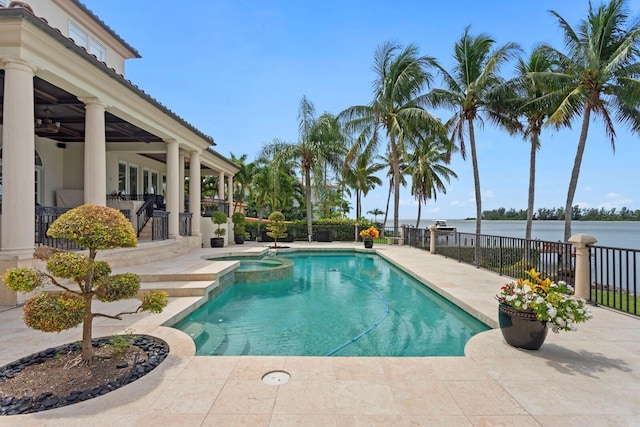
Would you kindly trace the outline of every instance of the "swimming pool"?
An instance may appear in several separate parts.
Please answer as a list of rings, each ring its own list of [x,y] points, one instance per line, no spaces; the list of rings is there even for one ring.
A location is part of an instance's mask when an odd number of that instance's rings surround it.
[[[463,355],[464,347],[470,337],[490,328],[433,292],[400,270],[374,254],[293,252],[277,255],[293,260],[293,276],[284,279],[258,283],[235,284],[173,326],[190,334],[196,343],[196,355],[294,355],[317,356],[452,356]]]

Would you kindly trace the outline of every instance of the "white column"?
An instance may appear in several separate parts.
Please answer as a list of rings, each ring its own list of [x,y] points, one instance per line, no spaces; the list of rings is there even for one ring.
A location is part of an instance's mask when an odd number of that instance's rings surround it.
[[[192,214],[192,236],[201,236],[200,224],[201,212],[201,176],[200,151],[195,151],[190,153],[189,198],[189,210]]]
[[[218,187],[218,197],[222,200],[224,200],[224,172],[222,171],[219,172]]]
[[[84,166],[84,203],[97,205],[106,206],[106,152],[105,129],[105,105],[96,98],[79,98],[85,105],[86,114],[85,121]]]
[[[229,205],[229,216],[230,216],[234,213],[233,206],[233,177],[228,175],[227,180],[227,189],[228,191],[227,198]]]
[[[1,238],[0,243],[2,255],[21,258],[31,258],[34,250],[35,221],[35,194],[34,190],[35,180],[34,154],[35,150],[34,117],[34,93],[33,80],[35,69],[25,61],[14,59],[4,61],[4,85],[2,147],[2,199]]]
[[[185,194],[184,190],[185,186],[185,163],[186,153],[180,149],[179,156],[179,181],[180,185],[179,192],[180,196],[179,197],[179,208],[180,212],[185,212]]]
[[[178,164],[179,160],[179,145],[177,141],[173,140],[167,140],[167,147],[166,161],[167,169],[167,185],[166,208],[169,213],[169,238],[179,238],[179,168]]]

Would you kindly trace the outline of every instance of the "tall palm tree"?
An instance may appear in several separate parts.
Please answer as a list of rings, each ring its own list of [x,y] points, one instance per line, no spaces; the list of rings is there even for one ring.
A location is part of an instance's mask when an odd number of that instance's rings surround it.
[[[352,163],[346,163],[342,172],[342,179],[345,186],[354,189],[356,200],[356,218],[362,217],[362,197],[366,197],[369,191],[382,184],[382,180],[375,174],[385,167],[384,164],[376,163],[374,158],[370,152],[366,151],[356,157]]]
[[[519,58],[516,67],[517,76],[506,84],[506,93],[503,97],[508,98],[506,102],[499,96],[495,108],[502,107],[522,118],[524,124],[521,129],[524,138],[530,141],[530,155],[527,216],[525,239],[531,239],[534,210],[535,188],[536,155],[540,147],[540,135],[547,118],[557,106],[557,91],[549,80],[543,78],[544,74],[554,70],[554,63],[545,53],[543,49],[537,48],[532,51],[528,59]]]
[[[433,90],[429,96],[433,106],[449,108],[454,111],[454,115],[448,122],[452,129],[451,140],[452,144],[458,143],[462,157],[466,160],[465,134],[468,136],[473,170],[476,207],[476,234],[480,234],[482,211],[480,182],[476,147],[475,122],[483,123],[483,116],[491,122],[505,126],[509,130],[514,131],[518,125],[516,120],[502,109],[498,110],[491,108],[494,98],[491,94],[505,82],[500,75],[500,68],[520,50],[516,43],[508,43],[493,50],[495,41],[486,34],[475,36],[469,34],[470,27],[466,27],[460,40],[455,43],[454,50],[455,65],[451,74],[440,66],[440,71],[443,77],[445,88]],[[475,241],[478,249],[479,239]]]
[[[549,122],[557,126],[582,115],[582,124],[568,190],[565,208],[564,240],[567,241],[571,235],[571,226],[573,203],[590,123],[592,115],[601,119],[613,150],[615,150],[615,133],[614,120],[629,125],[634,133],[640,132],[640,112],[637,107],[640,94],[640,65],[637,61],[640,35],[640,25],[637,20],[629,21],[625,0],[612,0],[609,4],[601,6],[594,11],[590,3],[587,18],[581,21],[574,30],[556,11],[551,11],[564,33],[565,53],[545,44],[546,53],[556,58],[562,71],[554,74],[557,84],[565,90],[565,97],[549,118]]]
[[[421,206],[431,199],[436,200],[438,191],[446,195],[446,183],[450,182],[451,177],[457,178],[457,174],[445,164],[449,163],[450,151],[449,142],[435,139],[429,137],[423,138],[409,158],[407,170],[412,179],[411,191],[418,203],[418,213],[417,217],[416,228],[419,228],[421,215]]]
[[[428,70],[437,64],[434,58],[420,55],[417,46],[411,44],[404,48],[391,42],[387,42],[377,48],[374,58],[374,70],[375,74],[373,99],[369,105],[352,106],[340,113],[339,117],[344,120],[348,130],[359,135],[347,157],[348,161],[363,150],[377,152],[382,140],[380,133],[384,131],[387,142],[387,150],[390,156],[394,191],[394,230],[398,230],[399,210],[399,188],[401,180],[400,160],[406,148],[407,137],[417,130],[423,128],[431,128],[443,131],[443,127],[440,121],[423,108],[423,90],[430,86],[433,77]]]
[[[296,160],[302,173],[305,187],[305,196],[306,212],[309,241],[312,236],[312,210],[311,197],[312,175],[316,178],[315,182],[319,184],[325,180],[325,171],[327,167],[333,171],[337,172],[343,164],[343,157],[345,150],[345,138],[335,117],[326,112],[316,119],[314,105],[303,96],[299,106],[299,143],[288,143],[277,139],[263,148],[260,155],[272,158],[274,163],[274,172],[283,161]]]

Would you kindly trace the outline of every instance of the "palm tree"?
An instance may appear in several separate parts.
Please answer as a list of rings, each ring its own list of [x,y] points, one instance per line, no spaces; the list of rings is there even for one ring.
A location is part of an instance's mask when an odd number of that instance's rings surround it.
[[[346,163],[342,172],[342,178],[344,185],[355,190],[356,204],[356,218],[361,218],[362,197],[367,195],[369,191],[382,184],[382,180],[374,174],[384,168],[384,165],[380,163],[375,163],[370,152],[366,151],[356,157],[353,163]]]
[[[620,123],[629,124],[634,133],[640,132],[640,112],[637,107],[640,94],[640,65],[637,61],[640,32],[640,23],[636,20],[629,22],[625,0],[612,0],[609,4],[601,6],[595,11],[590,4],[587,17],[574,29],[557,12],[552,11],[564,33],[566,54],[545,44],[543,49],[558,61],[562,71],[553,75],[558,86],[564,89],[565,95],[558,107],[547,120],[557,126],[582,115],[582,123],[565,206],[565,215],[564,240],[567,241],[571,235],[571,226],[573,202],[592,114],[603,121],[606,134],[614,151],[616,135],[613,118]]]
[[[315,109],[312,103],[303,96],[300,103],[298,116],[299,122],[299,140],[297,144],[276,140],[262,148],[260,156],[273,157],[274,170],[278,169],[278,165],[289,160],[296,160],[302,172],[305,188],[305,194],[306,212],[309,241],[311,241],[312,231],[312,209],[311,200],[312,174],[316,179],[316,183],[324,182],[326,166],[337,172],[342,165],[345,150],[344,137],[335,117],[327,113],[322,114],[319,118],[315,118]]]
[[[377,221],[377,216],[382,214],[385,212],[377,208],[372,209],[374,210],[367,211],[367,214],[374,215],[374,223],[378,222]]]
[[[527,219],[525,235],[525,239],[531,239],[534,210],[535,188],[536,154],[540,147],[540,134],[545,123],[550,114],[557,106],[555,89],[548,80],[543,78],[544,74],[553,71],[554,64],[541,48],[533,50],[528,59],[519,58],[516,66],[517,76],[506,85],[509,100],[505,102],[498,98],[495,108],[503,107],[521,117],[525,123],[521,129],[524,138],[530,140],[530,156]]]
[[[250,184],[254,173],[254,163],[246,163],[247,157],[246,153],[237,158],[233,153],[232,153],[230,153],[232,162],[240,166],[240,170],[233,176],[234,194],[234,200],[238,203],[234,205],[234,212],[240,209],[240,205],[244,202],[244,198],[247,188]]]
[[[411,193],[415,196],[418,203],[418,213],[417,217],[416,228],[419,228],[421,213],[421,205],[431,199],[436,200],[438,191],[446,194],[445,180],[448,184],[451,177],[457,178],[457,174],[445,165],[449,163],[450,151],[449,142],[428,137],[422,139],[410,157],[407,170],[412,179]]]
[[[491,94],[505,81],[499,76],[500,68],[520,49],[515,43],[508,43],[493,50],[495,41],[486,34],[480,34],[475,37],[469,34],[470,27],[467,27],[454,47],[455,63],[452,74],[439,67],[444,80],[445,89],[434,89],[429,96],[433,106],[452,109],[455,113],[448,123],[452,128],[451,140],[452,144],[458,143],[462,157],[466,160],[465,134],[468,135],[473,170],[476,206],[476,234],[480,235],[482,211],[480,182],[476,148],[475,129],[476,120],[483,124],[483,115],[490,121],[504,126],[511,131],[517,129],[518,123],[510,114],[506,114],[503,109],[492,109],[494,98]],[[478,249],[479,239],[475,241]]]
[[[426,56],[420,56],[416,45],[409,45],[405,48],[391,42],[387,42],[377,48],[374,58],[374,69],[376,76],[374,83],[374,98],[369,105],[351,106],[338,115],[345,123],[348,130],[358,134],[354,144],[346,159],[350,160],[358,153],[365,151],[377,152],[381,142],[380,131],[384,130],[387,141],[387,149],[391,163],[392,181],[394,196],[394,230],[398,230],[399,210],[399,188],[401,180],[400,162],[405,152],[412,133],[421,128],[431,128],[444,132],[442,123],[423,108],[423,100],[422,90],[431,86],[432,76],[427,69],[436,66],[436,59]]]

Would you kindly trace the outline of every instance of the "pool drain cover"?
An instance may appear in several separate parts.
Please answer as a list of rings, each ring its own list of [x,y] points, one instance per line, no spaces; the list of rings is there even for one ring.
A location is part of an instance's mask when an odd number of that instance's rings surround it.
[[[273,371],[267,373],[262,377],[262,381],[266,384],[271,385],[280,385],[284,384],[288,382],[290,378],[290,374],[284,371]]]

